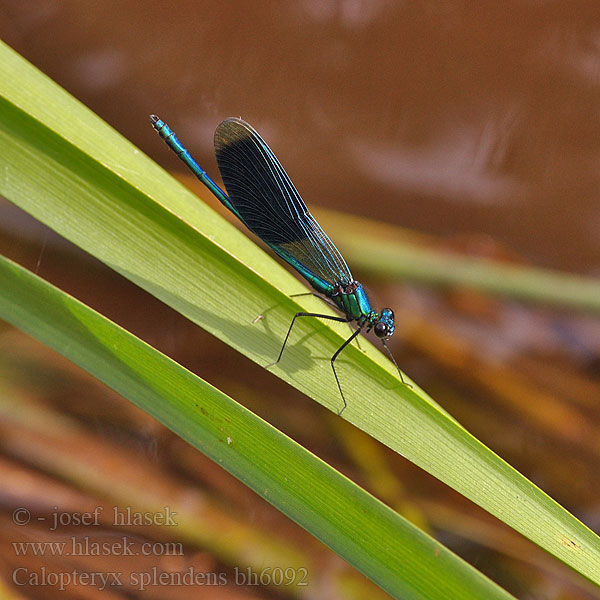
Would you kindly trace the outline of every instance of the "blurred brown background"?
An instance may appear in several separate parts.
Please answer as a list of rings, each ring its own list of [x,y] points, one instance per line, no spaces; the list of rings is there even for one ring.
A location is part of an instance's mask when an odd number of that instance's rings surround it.
[[[600,73],[597,32],[600,10],[597,2],[463,2],[457,1],[406,3],[351,0],[306,0],[298,2],[180,2],[39,1],[2,3],[0,30],[3,39],[159,161],[175,169],[176,163],[155,140],[146,115],[155,111],[175,128],[207,167],[213,170],[212,131],[225,116],[241,116],[256,126],[277,152],[308,202],[370,215],[415,228],[445,234],[476,231],[496,236],[537,263],[584,272],[597,271],[600,228],[598,205],[600,127],[598,112]]]
[[[0,3],[0,37],[168,169],[182,168],[149,126],[148,115],[155,112],[168,122],[211,175],[218,175],[211,142],[215,126],[226,116],[242,116],[262,133],[311,207],[326,207],[426,233],[440,247],[589,275],[599,274],[600,202],[600,5],[596,2],[417,2],[329,0],[243,2],[33,1]],[[128,569],[145,571],[158,564],[165,572],[200,564],[204,570],[228,572],[247,563],[246,543],[264,557],[260,534],[276,529],[282,547],[301,552],[314,565],[305,597],[364,597],[364,580],[241,486],[138,411],[21,333],[0,328],[0,372],[6,382],[6,406],[0,412],[3,544],[0,566],[8,586],[27,597],[83,597],[81,586],[60,592],[50,587],[11,586],[11,572],[25,561],[10,544],[25,533],[10,520],[14,506],[29,506],[49,517],[58,505],[71,512],[98,505],[185,506],[194,525],[169,534],[187,544],[184,558],[125,563]],[[393,342],[400,365],[479,438],[592,527],[600,525],[598,458],[600,325],[595,317],[496,300],[462,290],[438,292],[355,273],[387,305],[401,307],[406,324]],[[266,418],[405,514],[521,598],[596,598],[600,594],[436,481],[363,437],[357,432],[5,203],[0,204],[0,242],[2,251],[116,320]],[[289,597],[290,589],[230,585],[212,589],[163,587],[152,592],[156,597]],[[218,519],[231,519],[237,534],[215,543],[215,535],[197,535]],[[132,586],[100,591],[87,588],[85,597],[139,597]],[[32,570],[52,563],[54,571],[72,567],[72,560],[42,557],[32,562]],[[352,579],[353,594],[331,583],[341,572]],[[48,528],[27,529],[30,540],[49,539]],[[55,436],[40,433],[33,415],[52,425]],[[97,559],[78,566],[87,570],[111,570]],[[203,514],[197,496],[206,495],[214,513]],[[100,473],[113,481],[105,486],[84,473]],[[143,530],[148,539],[163,539],[165,531]],[[62,536],[91,535],[89,530],[66,529]],[[104,535],[121,536],[107,523]]]

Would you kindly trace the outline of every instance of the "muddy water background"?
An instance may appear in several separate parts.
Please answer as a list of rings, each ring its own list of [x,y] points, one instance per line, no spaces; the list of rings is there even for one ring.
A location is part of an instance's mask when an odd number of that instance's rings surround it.
[[[297,2],[97,2],[0,2],[0,37],[170,170],[181,169],[148,125],[147,115],[155,111],[175,129],[209,173],[217,173],[212,147],[213,129],[224,117],[238,115],[252,123],[269,142],[309,205],[337,209],[432,234],[449,243],[474,237],[532,264],[591,275],[600,274],[600,5],[596,2],[379,2],[308,0]],[[518,364],[539,382],[507,407],[494,387],[429,355],[408,333],[402,364],[473,432],[590,525],[599,520],[597,458],[596,423],[598,323],[591,318],[547,312],[460,294],[450,298],[389,283],[375,292],[399,303],[425,305],[455,336],[470,331],[474,353]],[[59,241],[4,205],[1,209],[12,229],[2,242],[6,253],[82,298],[274,421],[324,457],[330,454],[358,480],[377,492],[377,484],[342,451],[348,436],[321,410],[130,285],[76,253],[65,258]],[[502,533],[482,535],[483,527],[498,525],[409,465],[394,463],[390,468],[412,491],[399,490],[396,502],[453,548],[512,591],[541,599],[548,589],[573,598],[596,597],[551,561],[533,567],[520,562],[532,552],[514,537],[500,552]],[[163,431],[136,413],[124,434],[105,414],[93,416],[91,432],[119,429],[115,444],[134,439],[159,464],[185,452]],[[454,532],[441,506],[427,505],[433,496],[481,519]],[[557,390],[567,370],[582,385],[573,413]],[[55,406],[89,425],[89,408],[81,409],[82,398],[55,400]],[[200,469],[209,490],[219,476],[186,454],[187,475]],[[41,351],[12,334],[9,347],[22,345],[25,364]],[[541,403],[551,382],[554,413]],[[14,233],[26,233],[27,242],[15,243]],[[8,455],[24,461],[15,449],[7,449]]]
[[[212,131],[224,116],[241,115],[265,134],[310,202],[383,218],[411,227],[446,234],[477,231],[491,234],[537,263],[585,272],[600,268],[597,248],[600,241],[599,175],[600,119],[598,109],[600,74],[600,8],[596,2],[505,2],[422,2],[416,3],[309,0],[298,2],[123,2],[3,2],[1,37],[148,152],[173,167],[147,128],[146,115],[154,111],[170,121],[207,166],[212,167]]]

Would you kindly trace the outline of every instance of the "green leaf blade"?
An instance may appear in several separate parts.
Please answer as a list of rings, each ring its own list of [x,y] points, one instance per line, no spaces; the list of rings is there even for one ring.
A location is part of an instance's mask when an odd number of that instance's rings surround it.
[[[275,359],[294,312],[317,306],[315,299],[293,299],[288,296],[304,290],[300,283],[238,231],[221,219],[107,125],[9,49],[0,46],[0,140],[2,144],[0,192],[23,209],[151,293],[252,360],[263,365]],[[598,585],[600,581],[600,541],[594,533],[467,432],[415,384],[412,389],[400,383],[390,362],[370,344],[364,344],[365,353],[349,346],[339,362],[339,372],[349,405],[343,417],[484,508]],[[328,361],[347,335],[347,329],[307,319],[297,324],[291,345],[275,374],[337,413],[341,400]],[[266,317],[253,323],[259,313]]]
[[[474,598],[507,599],[511,596],[428,536],[313,455],[235,402],[173,361],[89,308],[4,257],[0,259],[0,317],[34,336],[80,366],[146,411],[241,480],[295,521],[304,527],[393,596],[400,598]]]

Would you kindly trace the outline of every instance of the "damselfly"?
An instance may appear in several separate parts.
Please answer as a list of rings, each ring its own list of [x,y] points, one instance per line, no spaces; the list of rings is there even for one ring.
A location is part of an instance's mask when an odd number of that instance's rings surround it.
[[[216,128],[214,139],[217,162],[227,193],[216,184],[197,163],[168,126],[155,115],[150,115],[152,125],[169,146],[211,192],[255,234],[308,281],[321,298],[339,310],[344,316],[337,317],[318,313],[298,312],[293,318],[277,359],[271,366],[280,361],[297,317],[317,317],[330,320],[357,324],[357,328],[331,357],[331,365],[344,405],[338,414],[342,414],[347,405],[335,365],[338,355],[364,330],[368,332],[373,330],[398,370],[401,381],[405,383],[402,374],[386,342],[394,332],[394,312],[388,307],[379,312],[373,310],[362,285],[354,279],[343,257],[312,215],[273,152],[254,128],[240,118],[227,118]]]

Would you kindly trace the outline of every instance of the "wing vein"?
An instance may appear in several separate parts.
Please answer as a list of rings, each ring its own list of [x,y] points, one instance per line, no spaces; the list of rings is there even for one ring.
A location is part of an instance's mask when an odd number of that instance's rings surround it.
[[[219,169],[232,204],[239,213],[247,227],[295,268],[294,260],[313,274],[331,285],[350,283],[353,279],[347,264],[333,243],[314,218],[277,158],[259,134],[248,124],[237,118],[230,118],[220,123],[215,133],[215,148]]]

